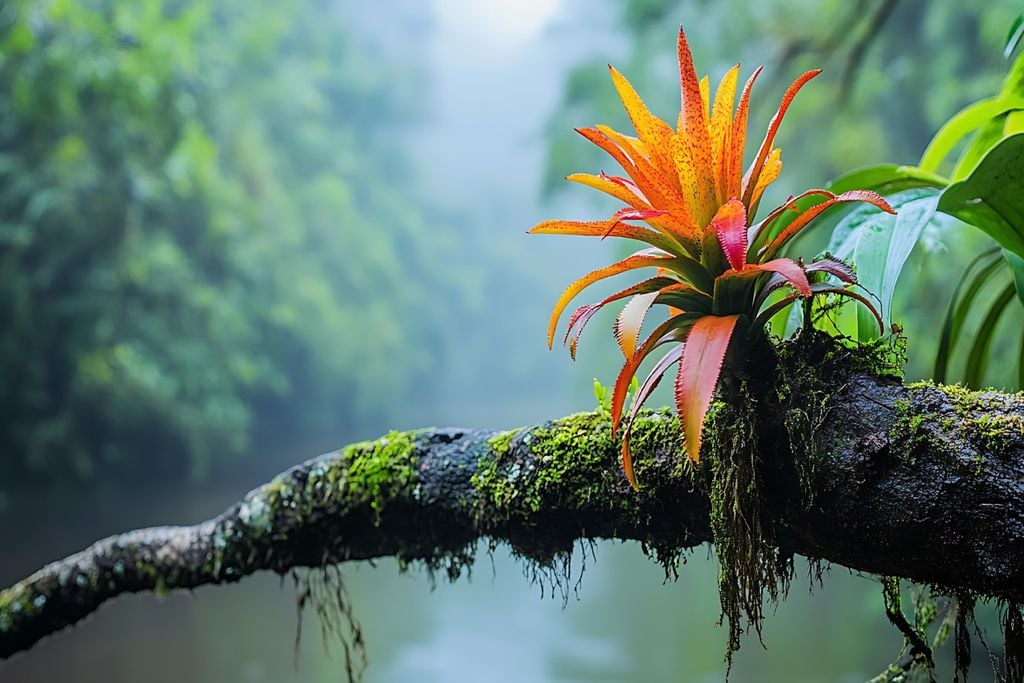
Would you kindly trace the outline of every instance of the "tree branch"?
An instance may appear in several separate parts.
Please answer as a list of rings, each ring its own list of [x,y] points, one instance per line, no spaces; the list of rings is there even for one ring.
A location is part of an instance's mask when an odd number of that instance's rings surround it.
[[[612,538],[641,540],[668,563],[683,549],[711,541],[707,466],[689,467],[682,460],[677,421],[664,411],[639,420],[631,441],[642,491],[633,492],[620,474],[617,445],[606,417],[585,413],[507,433],[457,429],[435,429],[393,434],[306,461],[254,490],[220,516],[195,526],[143,529],[108,538],[48,566],[0,593],[0,659],[27,649],[42,638],[75,623],[118,594],[143,591],[163,591],[236,581],[261,569],[277,572],[390,555],[457,570],[478,538],[509,543],[515,552],[543,563],[569,550],[578,539]],[[872,573],[909,578],[954,590],[969,590],[1009,600],[1024,600],[1024,398],[1020,395],[968,392],[957,387],[909,386],[857,374],[834,396],[801,457],[810,476],[804,495],[795,495],[781,484],[768,502],[783,549]]]

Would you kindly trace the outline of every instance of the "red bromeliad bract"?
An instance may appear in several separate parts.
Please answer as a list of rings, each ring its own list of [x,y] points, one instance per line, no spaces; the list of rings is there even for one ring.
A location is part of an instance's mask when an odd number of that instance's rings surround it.
[[[649,246],[625,259],[588,274],[569,285],[554,307],[548,327],[548,347],[552,347],[560,315],[575,296],[593,283],[628,271],[654,267],[655,275],[595,303],[579,307],[570,317],[564,340],[574,358],[581,331],[596,312],[609,303],[628,298],[613,328],[626,361],[614,385],[612,405],[613,431],[622,423],[627,390],[641,363],[663,344],[671,347],[640,385],[626,420],[622,449],[623,471],[636,488],[629,448],[629,433],[640,408],[671,365],[680,364],[674,390],[688,457],[699,462],[703,421],[712,400],[726,352],[742,338],[737,329],[761,331],[772,316],[798,300],[821,294],[845,295],[862,302],[883,323],[869,300],[846,286],[857,283],[851,267],[829,256],[808,265],[777,255],[792,238],[825,211],[838,203],[860,201],[894,212],[881,196],[865,190],[837,194],[813,189],[787,201],[758,223],[752,223],[765,188],[781,174],[781,151],[773,145],[782,118],[799,89],[820,72],[807,71],[790,85],[747,172],[742,169],[751,89],[761,69],[757,69],[747,81],[734,108],[739,65],[724,74],[712,104],[708,79],[698,80],[684,32],[680,28],[678,46],[682,106],[675,129],[651,113],[622,74],[610,66],[612,80],[638,136],[626,136],[604,125],[577,131],[609,154],[629,177],[575,173],[566,179],[599,189],[628,205],[603,221],[545,221],[534,227],[529,233],[617,237],[643,242]],[[640,329],[654,304],[667,306],[668,317],[641,343]],[[771,294],[785,287],[790,292],[772,299]],[[837,278],[842,284],[816,280],[829,276]]]

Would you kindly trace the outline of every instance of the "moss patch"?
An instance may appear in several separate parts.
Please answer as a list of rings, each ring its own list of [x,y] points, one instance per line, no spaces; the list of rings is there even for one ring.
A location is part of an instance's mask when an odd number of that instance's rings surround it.
[[[418,480],[415,439],[417,432],[392,432],[383,437],[347,446],[335,457],[326,457],[309,467],[305,477],[297,480],[288,472],[281,474],[242,501],[238,511],[239,520],[255,533],[269,533],[280,527],[275,521],[282,514],[302,520],[333,502],[342,507],[341,512],[367,505],[378,517],[390,499],[413,497]]]
[[[388,500],[410,494],[419,479],[414,458],[415,446],[413,434],[408,432],[392,432],[378,440],[348,446],[342,452],[342,461],[347,467],[344,483],[347,498],[357,504],[368,503],[373,510],[379,513]]]
[[[960,441],[977,453],[973,462],[982,467],[987,456],[1001,457],[1013,450],[1024,446],[1024,418],[1019,413],[1019,398],[991,391],[975,391],[959,385],[938,385],[931,382],[918,382],[907,387],[916,404],[923,405],[936,412],[920,412],[914,416],[902,401],[897,402],[899,433],[892,436],[926,438],[928,422],[933,422],[946,434],[955,434],[954,441]],[[950,452],[950,460],[954,461],[959,453]]]
[[[500,458],[508,453],[512,439],[521,431],[519,430],[507,430],[509,431],[500,432],[494,436],[487,440],[487,444],[496,456]]]
[[[485,505],[506,517],[535,514],[553,509],[584,506],[595,500],[601,501],[602,477],[593,476],[609,469],[609,452],[616,448],[611,438],[610,424],[597,413],[580,413],[553,422],[543,427],[503,433],[489,440],[490,452],[482,455],[479,468],[472,478],[473,485]]]
[[[694,484],[694,473],[684,465],[677,420],[667,412],[644,412],[634,425],[631,439],[635,452],[659,455],[634,462],[634,469],[641,486],[639,493],[632,490],[621,471],[621,441],[611,436],[611,424],[601,412],[575,414],[547,424],[493,437],[480,455],[477,470],[471,480],[475,492],[474,515],[482,533],[498,528],[513,540],[513,550],[545,567],[562,561],[580,532],[576,516],[594,516],[611,521],[613,527],[604,533],[615,537],[617,529],[634,529],[648,525],[656,507],[655,496],[668,490],[690,491]],[[683,549],[686,530],[681,528],[678,536],[667,540],[663,538],[649,546],[669,572],[673,570]]]

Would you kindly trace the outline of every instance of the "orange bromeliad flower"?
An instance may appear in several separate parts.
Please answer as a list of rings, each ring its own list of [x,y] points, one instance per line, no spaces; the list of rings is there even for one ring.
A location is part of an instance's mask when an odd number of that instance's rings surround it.
[[[678,48],[682,105],[675,129],[651,113],[622,74],[610,66],[611,77],[638,136],[628,136],[602,125],[577,131],[609,154],[629,177],[573,173],[566,179],[599,189],[628,205],[605,221],[545,221],[534,227],[529,233],[620,237],[644,242],[650,247],[574,281],[557,301],[548,326],[548,344],[551,348],[562,312],[575,296],[594,282],[635,269],[656,268],[656,275],[595,303],[581,306],[570,317],[565,339],[573,358],[581,331],[595,313],[610,302],[628,299],[615,323],[614,332],[626,360],[613,389],[612,411],[613,431],[620,427],[628,388],[641,363],[659,346],[673,345],[640,385],[628,416],[622,446],[623,469],[632,486],[637,487],[629,451],[629,433],[640,407],[672,365],[679,364],[675,392],[688,458],[699,461],[702,425],[717,385],[722,363],[739,326],[751,334],[762,334],[771,317],[799,299],[821,294],[839,294],[860,300],[882,322],[871,302],[845,285],[857,283],[851,266],[827,256],[808,265],[777,255],[787,242],[827,209],[841,202],[865,201],[891,213],[891,207],[873,191],[850,191],[837,196],[824,190],[811,190],[789,200],[757,224],[751,224],[764,190],[781,173],[781,151],[773,145],[779,125],[796,93],[821,71],[806,71],[789,86],[762,142],[745,174],[743,164],[750,93],[760,68],[747,79],[734,110],[739,64],[724,74],[712,104],[708,79],[698,80],[684,32],[679,29]],[[648,312],[656,303],[667,306],[669,316],[641,343],[639,333]],[[791,291],[780,298],[769,295],[785,287]]]

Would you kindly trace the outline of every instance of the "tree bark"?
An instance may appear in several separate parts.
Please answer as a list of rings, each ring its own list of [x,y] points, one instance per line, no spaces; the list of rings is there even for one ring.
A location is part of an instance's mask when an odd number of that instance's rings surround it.
[[[216,518],[194,526],[142,529],[107,538],[76,554],[50,564],[0,593],[0,659],[25,650],[42,638],[74,624],[116,595],[138,591],[166,591],[236,581],[261,569],[284,573],[294,569],[392,555],[457,572],[478,539],[507,543],[519,554],[543,564],[570,550],[578,539],[616,538],[640,540],[669,564],[682,549],[712,541],[707,464],[691,467],[683,461],[677,420],[664,410],[639,420],[631,440],[641,490],[633,492],[619,470],[619,448],[606,415],[581,414],[503,434],[469,429],[435,429],[398,433],[308,460],[253,491]],[[1024,396],[969,392],[953,386],[911,385],[855,374],[808,426],[802,457],[806,481],[799,496],[784,481],[769,495],[777,542],[786,550],[868,572],[906,578],[954,591],[966,590],[1016,602],[1024,601]],[[778,449],[762,437],[759,458],[770,458]],[[711,419],[705,444],[728,426]],[[799,398],[785,410],[812,414]],[[771,416],[780,425],[785,415]]]

